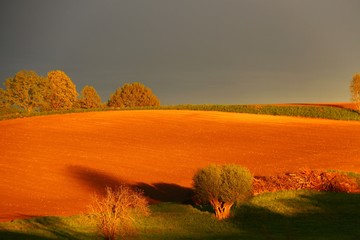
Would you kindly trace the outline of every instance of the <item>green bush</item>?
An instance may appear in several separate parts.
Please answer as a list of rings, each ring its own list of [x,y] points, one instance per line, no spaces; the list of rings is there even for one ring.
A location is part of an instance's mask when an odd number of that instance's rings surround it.
[[[240,203],[246,200],[250,196],[252,188],[252,175],[249,170],[238,165],[233,164],[219,165],[212,164],[198,171],[193,178],[193,184],[197,200],[206,203],[210,203],[214,209],[216,217],[220,220],[230,217],[230,210],[234,203]]]

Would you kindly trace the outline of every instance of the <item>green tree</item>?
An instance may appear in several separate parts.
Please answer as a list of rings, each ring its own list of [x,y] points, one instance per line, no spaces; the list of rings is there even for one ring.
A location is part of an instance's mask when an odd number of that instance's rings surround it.
[[[358,73],[354,75],[351,82],[350,89],[352,97],[352,101],[353,101],[355,105],[357,110],[360,112],[360,73],[359,75]]]
[[[215,212],[216,217],[220,220],[230,217],[230,208],[236,203],[240,203],[246,200],[250,196],[252,187],[252,176],[249,170],[238,165],[231,164],[223,165],[217,165],[213,164],[198,171],[193,178],[193,184],[196,198],[202,202],[211,204]]]
[[[72,81],[63,71],[56,70],[48,72],[47,76],[49,83],[46,99],[49,104],[50,110],[64,110],[71,109],[77,100],[78,93],[77,93],[75,84]]]
[[[94,87],[90,86],[86,86],[82,89],[81,94],[81,96],[79,100],[79,107],[82,108],[88,109],[93,108],[100,108],[101,106],[101,99]]]
[[[2,90],[2,93],[3,103],[7,103],[8,105],[13,106],[19,108],[28,112],[35,110],[41,110],[45,103],[44,98],[47,80],[43,77],[40,76],[34,71],[23,70],[18,72],[15,76],[6,80],[5,84],[6,90]]]
[[[156,95],[153,94],[152,90],[140,83],[136,82],[134,83],[125,83],[122,87],[117,89],[110,97],[108,104],[109,107],[133,107],[154,106],[159,106],[160,102]]]

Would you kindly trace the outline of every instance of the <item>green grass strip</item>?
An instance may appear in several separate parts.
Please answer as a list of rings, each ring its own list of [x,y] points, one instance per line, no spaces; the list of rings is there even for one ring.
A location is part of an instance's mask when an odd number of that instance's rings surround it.
[[[360,239],[360,194],[302,191],[284,191],[273,193],[266,193],[256,196],[243,205],[235,207],[232,212],[233,218],[222,221],[216,220],[212,213],[207,211],[208,208],[202,208],[186,205],[171,203],[163,203],[151,206],[151,215],[138,220],[136,234],[129,239],[246,239],[298,239],[311,240]],[[95,225],[90,222],[87,216],[74,216],[72,217],[46,217],[0,223],[0,239],[99,239],[96,233]]]
[[[36,116],[40,116],[56,114],[76,113],[100,111],[111,111],[115,110],[119,111],[130,110],[186,110],[209,111],[229,112],[240,113],[259,114],[279,116],[290,116],[310,118],[314,118],[338,120],[359,121],[360,119],[360,114],[356,111],[349,109],[339,107],[327,106],[311,106],[307,105],[299,106],[290,106],[268,105],[176,105],[172,106],[146,107],[124,108],[120,108],[112,109],[108,108],[92,109],[76,109],[60,111],[42,112],[35,112],[31,113],[21,112],[0,113],[0,120]]]

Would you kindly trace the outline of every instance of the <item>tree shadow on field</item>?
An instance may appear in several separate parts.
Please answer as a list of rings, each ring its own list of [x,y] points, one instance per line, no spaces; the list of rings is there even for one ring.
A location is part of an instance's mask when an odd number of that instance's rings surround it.
[[[92,189],[97,194],[104,195],[106,191],[105,192],[106,187],[109,187],[114,188],[120,185],[127,185],[127,183],[119,178],[116,177],[101,171],[92,168],[81,166],[73,166],[73,165],[68,167],[68,169],[70,176],[74,178],[85,187],[88,188]]]
[[[105,188],[108,187],[115,188],[120,185],[125,185],[130,187],[136,189],[143,191],[145,197],[147,197],[150,203],[166,202],[185,203],[190,203],[193,195],[193,190],[176,184],[170,183],[154,183],[150,184],[141,182],[135,184],[131,184],[117,177],[95,169],[87,167],[81,166],[69,166],[68,169],[70,175],[86,187],[90,188],[98,194],[103,195],[105,194]]]
[[[143,191],[145,196],[149,198],[151,203],[162,202],[169,202],[189,204],[192,203],[193,190],[190,188],[183,187],[179,185],[175,184],[163,183],[156,183],[149,185],[151,184],[143,183],[138,183],[134,186]]]
[[[83,232],[73,227],[69,223],[65,222],[63,218],[59,217],[47,216],[49,217],[39,217],[18,221],[10,222],[16,227],[13,229],[0,229],[0,239],[39,239],[43,240],[52,239],[70,239],[74,240],[81,239],[88,239],[95,234],[91,232]]]
[[[339,239],[346,239],[351,240],[360,239],[360,230],[358,226],[360,226],[360,194],[339,193],[329,192],[313,193],[309,192],[301,194],[296,198],[289,198],[271,199],[271,206],[281,206],[281,209],[293,209],[296,211],[291,214],[285,214],[274,211],[267,207],[263,207],[252,204],[246,204],[235,209],[235,217],[229,220],[247,235],[257,239]],[[278,202],[275,205],[272,202]]]
[[[24,233],[16,231],[4,230],[0,230],[0,239],[5,240],[21,240],[25,239],[30,240],[49,240],[54,238],[45,237],[40,235],[34,234]]]

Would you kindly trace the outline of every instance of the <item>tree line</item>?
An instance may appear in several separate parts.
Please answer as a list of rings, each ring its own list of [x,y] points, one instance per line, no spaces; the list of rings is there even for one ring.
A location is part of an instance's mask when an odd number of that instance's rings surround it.
[[[35,71],[29,70],[23,70],[16,73],[15,76],[8,78],[4,84],[6,89],[0,88],[0,113],[11,111],[24,111],[29,113],[33,112],[67,110],[74,109],[111,108],[121,108],[151,106],[159,106],[160,102],[157,96],[149,88],[138,82],[130,83],[126,83],[111,94],[107,102],[103,103],[95,88],[87,85],[78,93],[75,85],[67,74],[60,70],[54,70],[47,73],[47,76],[40,76]],[[356,108],[360,113],[360,73],[353,75],[350,87],[351,96]]]
[[[127,83],[120,87],[112,94],[107,102],[103,103],[95,88],[87,85],[82,89],[80,94],[76,91],[76,86],[70,78],[64,71],[58,70],[54,70],[47,73],[47,76],[40,76],[35,71],[29,70],[21,70],[12,77],[8,78],[4,84],[6,89],[0,88],[0,109],[4,110],[19,110],[27,112],[53,111],[77,109],[106,108],[104,107],[115,108],[137,107],[150,106],[159,106],[160,102],[156,95],[149,88],[138,82],[131,83]]]

